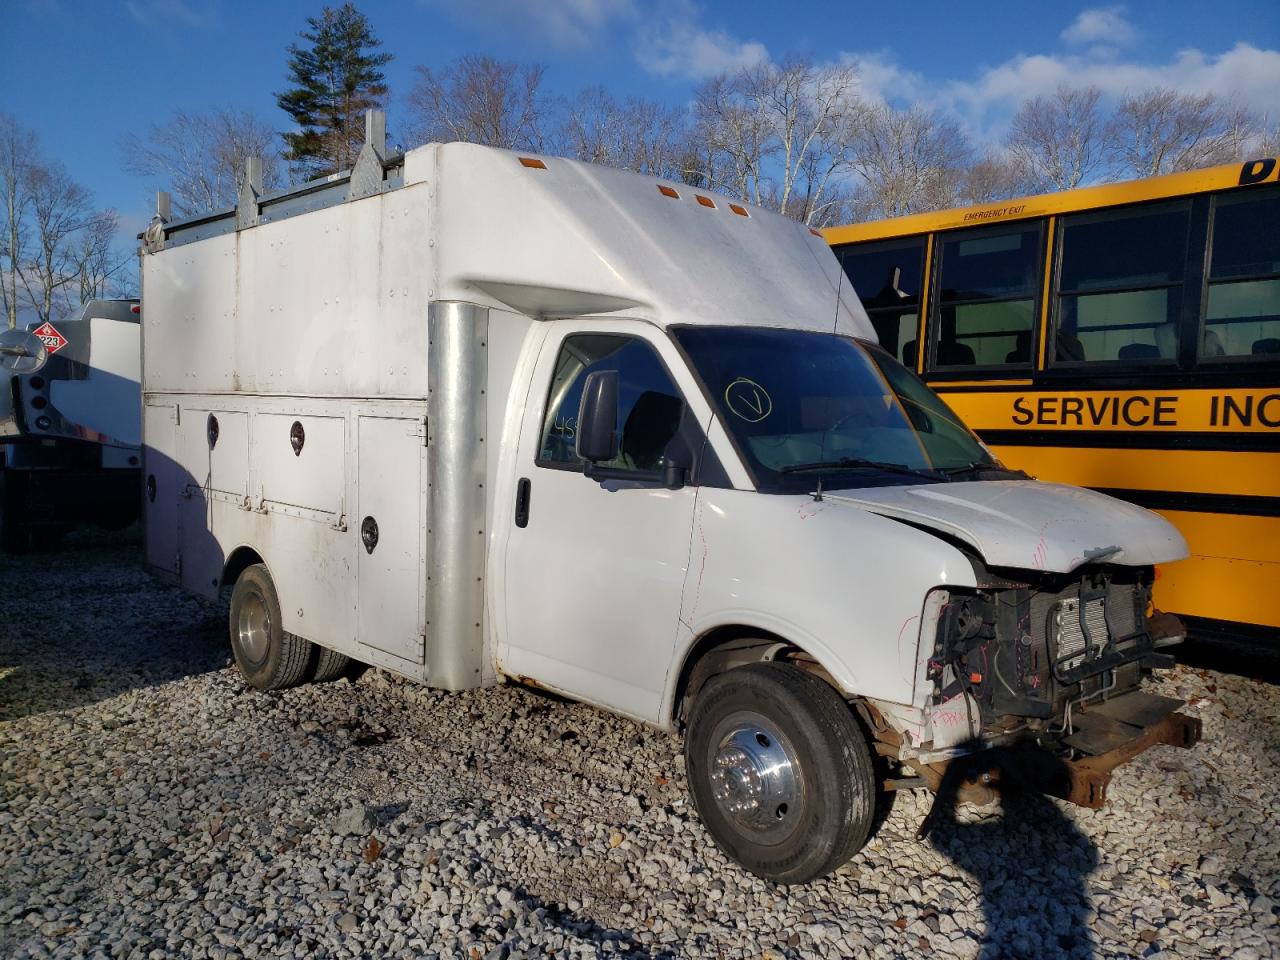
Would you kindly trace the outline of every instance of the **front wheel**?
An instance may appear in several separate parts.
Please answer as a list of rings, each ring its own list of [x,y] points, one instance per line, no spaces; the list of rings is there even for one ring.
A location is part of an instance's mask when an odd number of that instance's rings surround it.
[[[256,564],[246,568],[237,579],[231,599],[229,621],[231,645],[236,663],[246,682],[257,689],[274,690],[295,686],[303,680],[310,660],[311,645],[309,641],[283,630],[280,604],[274,585],[265,565]]]
[[[865,844],[875,818],[876,782],[867,741],[848,706],[829,684],[786,663],[766,662],[735,668],[710,679],[695,698],[685,741],[686,767],[693,801],[704,824],[724,853],[758,876],[781,883],[802,883],[833,872]]]

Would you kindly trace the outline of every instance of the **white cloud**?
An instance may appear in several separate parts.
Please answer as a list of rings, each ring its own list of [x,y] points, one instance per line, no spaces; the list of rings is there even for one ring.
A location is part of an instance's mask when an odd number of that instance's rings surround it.
[[[688,0],[681,0],[664,8],[659,7],[653,24],[641,26],[637,32],[635,53],[637,60],[645,70],[660,76],[700,80],[722,72],[753,65],[769,59],[769,53],[764,44],[754,41],[742,41],[722,29],[706,29],[700,23],[702,10]]]
[[[540,0],[536,3],[525,0],[420,0],[424,5],[440,10],[454,20],[484,27],[498,27],[506,31],[526,33],[564,49],[580,49],[600,40],[614,21],[632,19],[635,14],[634,0]]]
[[[1058,57],[1047,55],[1021,56],[984,71],[975,82],[952,82],[940,94],[943,103],[981,127],[993,114],[1010,113],[1024,100],[1051,92],[1061,84],[1097,86],[1106,96],[1115,98],[1161,86],[1191,94],[1212,93],[1261,112],[1273,107],[1275,90],[1280,86],[1280,51],[1260,49],[1242,41],[1226,52],[1215,56],[1193,48],[1181,51],[1165,64],[1129,63],[1075,56]]]
[[[1275,89],[1280,89],[1280,52],[1240,42],[1220,55],[1194,49],[1184,49],[1162,64],[1114,60],[1108,51],[1094,48],[1078,53],[1021,55],[980,71],[974,79],[931,82],[895,63],[891,55],[881,52],[844,53],[841,58],[858,63],[864,97],[883,99],[900,106],[913,101],[940,107],[953,114],[979,143],[1001,140],[1006,124],[1021,103],[1039,95],[1051,94],[1059,85],[1096,86],[1113,102],[1128,94],[1159,87],[1191,94],[1212,93],[1260,113],[1274,114]]]
[[[857,69],[859,95],[868,100],[888,102],[899,106],[925,98],[930,91],[923,76],[917,72],[902,67],[895,62],[892,53],[888,51],[855,53],[841,53],[837,59],[843,64],[853,63]]]
[[[1073,22],[1061,32],[1060,37],[1067,44],[1073,46],[1099,45],[1110,48],[1121,47],[1132,44],[1137,38],[1137,32],[1124,16],[1125,9],[1122,5],[1087,9],[1081,12]]]

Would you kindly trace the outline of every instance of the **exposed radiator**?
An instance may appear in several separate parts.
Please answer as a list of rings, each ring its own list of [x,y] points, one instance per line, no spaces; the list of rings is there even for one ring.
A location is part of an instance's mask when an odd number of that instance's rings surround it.
[[[1084,601],[1083,625],[1080,613],[1081,585],[1077,582],[1056,594],[1040,593],[1033,596],[1031,602],[1031,631],[1033,639],[1040,642],[1048,638],[1053,658],[1063,669],[1072,670],[1082,665],[1087,656],[1098,656],[1107,651],[1108,645],[1133,635],[1138,629],[1140,622],[1137,588],[1132,584],[1109,584],[1105,596],[1091,596]]]

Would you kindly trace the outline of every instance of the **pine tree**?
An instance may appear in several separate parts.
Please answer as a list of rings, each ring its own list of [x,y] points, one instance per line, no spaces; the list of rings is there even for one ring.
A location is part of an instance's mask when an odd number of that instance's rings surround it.
[[[306,19],[310,29],[299,34],[308,45],[290,45],[289,76],[295,87],[277,95],[277,103],[301,129],[283,135],[287,147],[284,157],[309,179],[352,167],[364,136],[364,111],[382,106],[389,91],[381,68],[393,58],[390,53],[376,52],[382,42],[374,36],[368,20],[350,1],[337,8],[325,7],[320,16]]]

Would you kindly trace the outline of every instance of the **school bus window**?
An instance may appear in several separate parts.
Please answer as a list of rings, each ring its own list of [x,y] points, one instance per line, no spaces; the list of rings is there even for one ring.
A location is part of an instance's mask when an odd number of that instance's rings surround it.
[[[1270,189],[1215,197],[1207,305],[1200,355],[1204,359],[1255,357],[1280,359],[1280,282],[1280,190]]]
[[[924,237],[847,247],[841,253],[842,264],[866,310],[882,347],[908,366],[914,366],[918,328],[919,299],[926,241]]]
[[[938,304],[932,312],[935,319],[931,336],[934,350],[932,368],[1030,366],[1039,267],[1043,259],[1041,248],[1041,226],[1038,222],[1012,229],[987,230],[940,238],[938,249],[940,276]]]
[[[1189,229],[1189,204],[1066,218],[1062,225],[1054,359],[1057,363],[1104,362],[1147,363],[1177,359],[1178,324]]]

